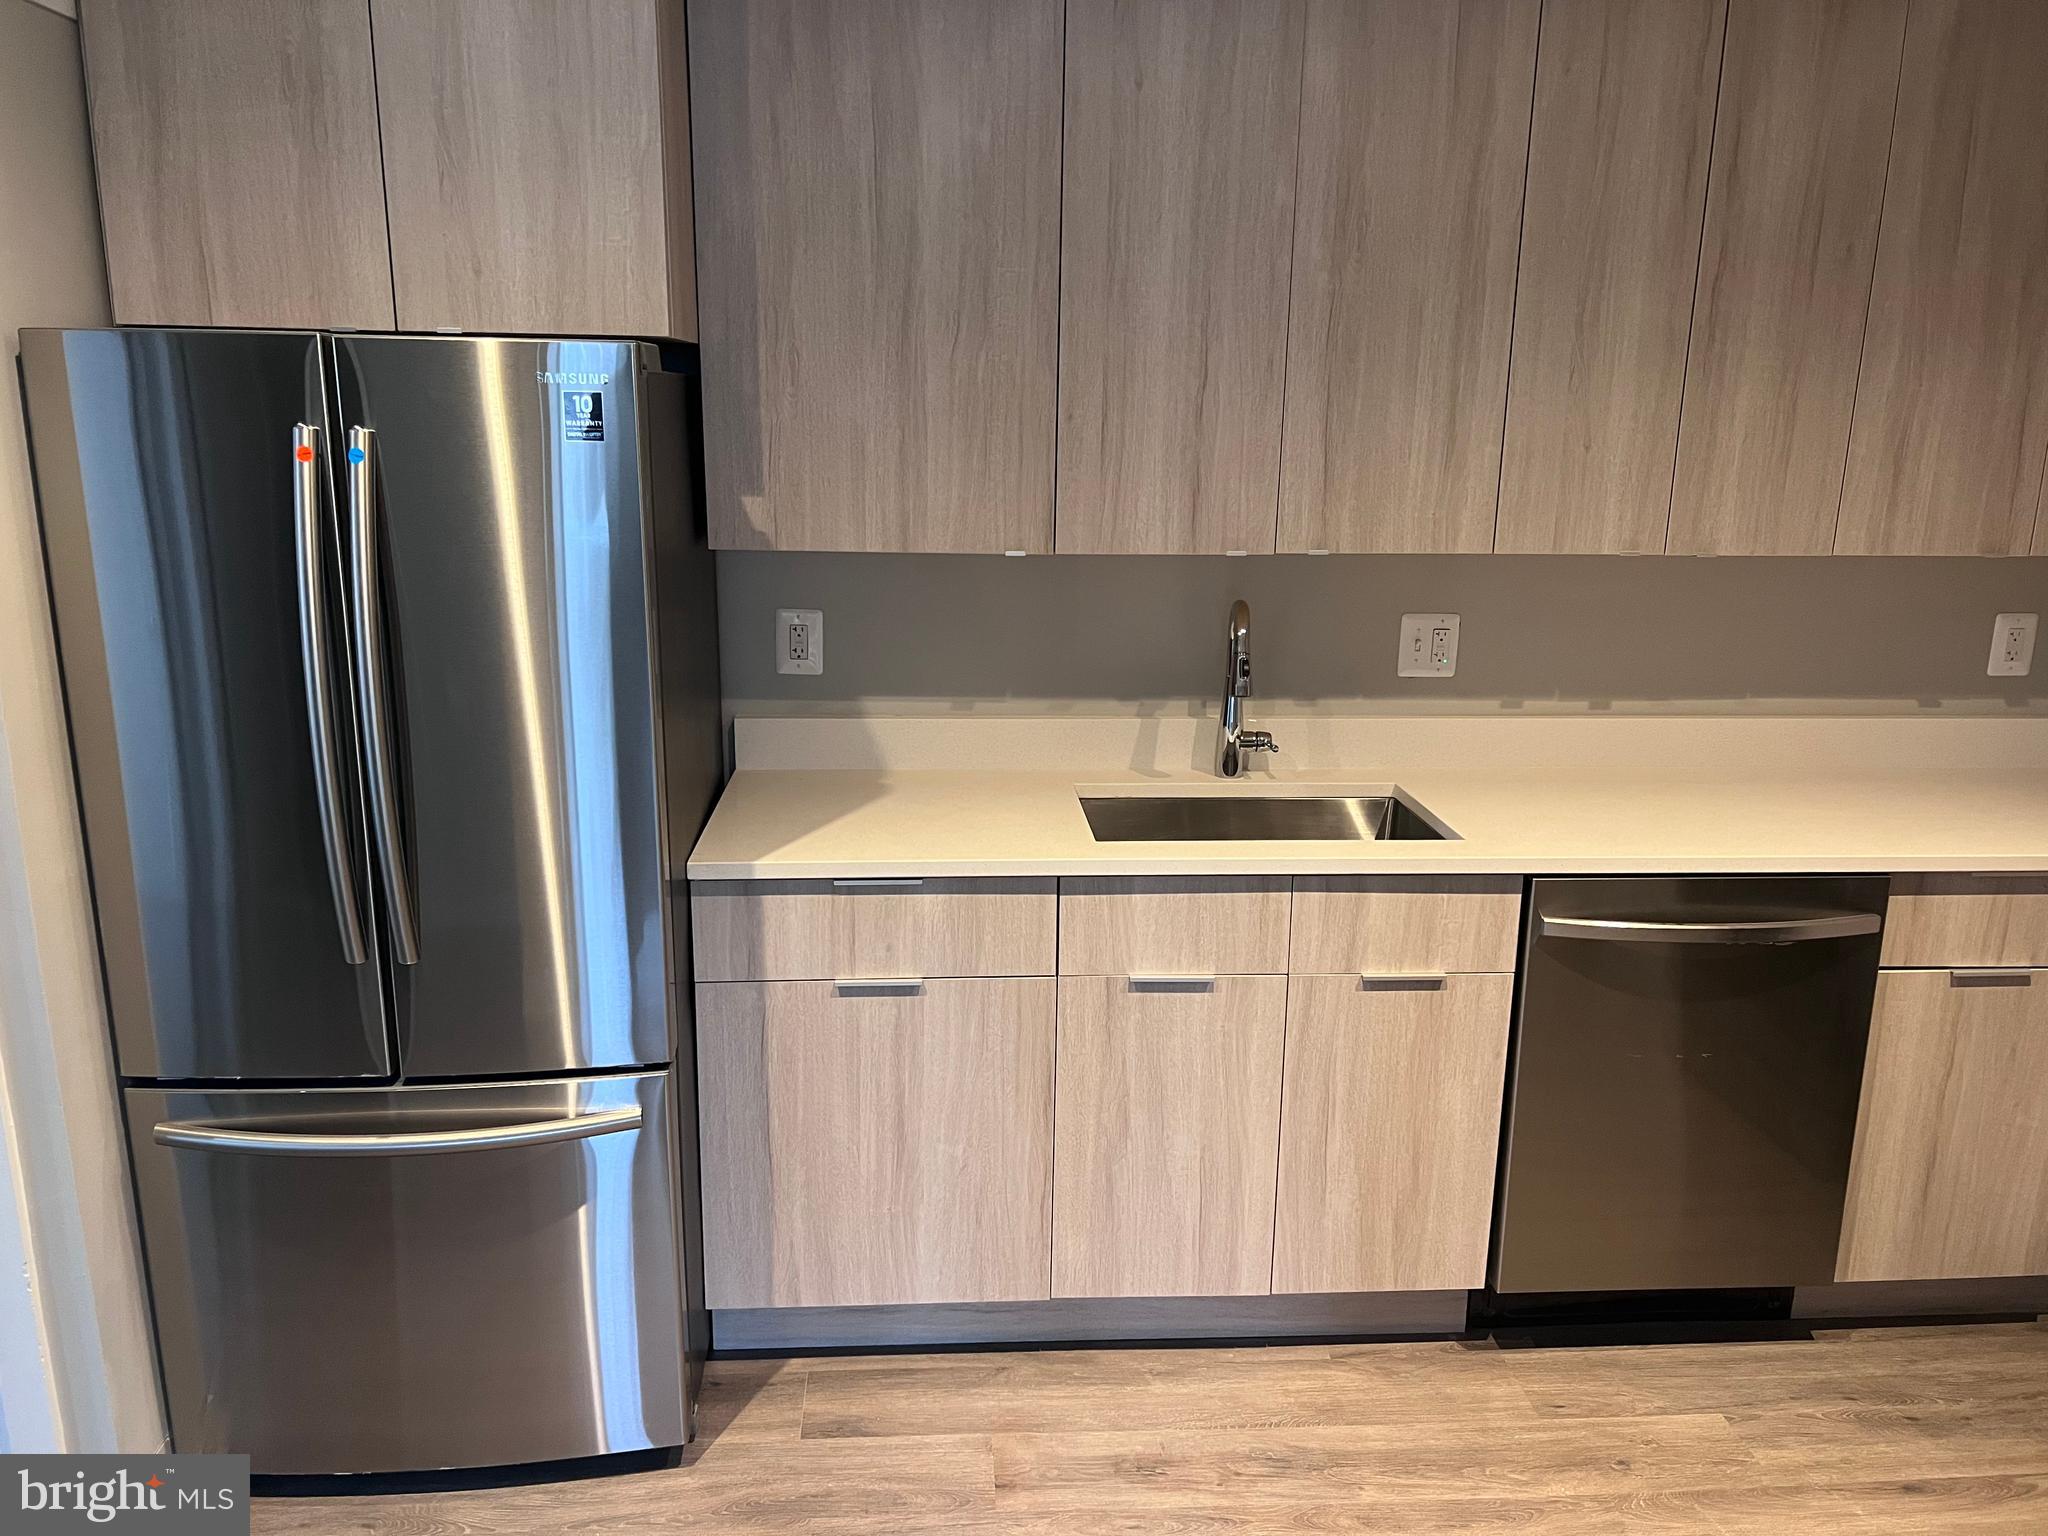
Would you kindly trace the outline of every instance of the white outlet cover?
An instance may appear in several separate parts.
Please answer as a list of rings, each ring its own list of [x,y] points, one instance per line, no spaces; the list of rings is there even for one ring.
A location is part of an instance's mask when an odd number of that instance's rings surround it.
[[[1455,675],[1459,634],[1459,615],[1438,613],[1433,614],[1406,614],[1402,616],[1400,645],[1397,661],[1397,677],[1434,677]]]
[[[819,675],[824,671],[823,616],[820,610],[778,610],[776,628],[776,672],[785,675]]]
[[[2001,613],[1995,618],[1987,671],[1988,676],[2024,676],[2030,673],[2036,635],[2038,616],[2032,613]]]

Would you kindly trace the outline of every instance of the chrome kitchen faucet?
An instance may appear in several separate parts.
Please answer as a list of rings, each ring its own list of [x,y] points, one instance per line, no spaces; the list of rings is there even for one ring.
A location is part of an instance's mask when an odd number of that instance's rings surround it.
[[[1227,625],[1227,671],[1222,707],[1219,772],[1225,778],[1241,777],[1244,768],[1243,753],[1280,751],[1269,732],[1243,730],[1243,701],[1251,698],[1253,687],[1248,635],[1250,618],[1249,604],[1241,599],[1232,604]]]

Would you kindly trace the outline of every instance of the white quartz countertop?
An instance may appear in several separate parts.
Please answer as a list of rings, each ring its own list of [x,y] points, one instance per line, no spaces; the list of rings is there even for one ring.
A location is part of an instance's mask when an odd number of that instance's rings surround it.
[[[1015,722],[866,722],[856,737],[845,722],[740,722],[739,765],[687,865],[691,879],[1082,875],[1804,872],[2048,871],[2048,732],[2040,720],[1486,721],[1292,722],[1303,745],[1294,768],[1226,782],[1194,765],[1207,751],[1203,721],[1148,722],[1138,738],[1076,721],[1046,722],[1047,742]],[[1446,841],[1097,842],[1082,812],[1081,792],[1246,795],[1382,792],[1394,785],[1458,835]],[[1272,723],[1285,747],[1290,722]]]

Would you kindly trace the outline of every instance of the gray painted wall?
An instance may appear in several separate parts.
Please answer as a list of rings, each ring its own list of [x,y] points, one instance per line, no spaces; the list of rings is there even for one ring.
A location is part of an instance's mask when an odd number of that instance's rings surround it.
[[[2048,559],[1784,559],[1467,556],[1407,557],[988,557],[725,553],[718,556],[724,689],[734,714],[1047,708],[1106,711],[1213,696],[1222,670],[1220,634],[1231,598],[1251,602],[1258,696],[1334,712],[1608,706],[1639,709],[2048,709],[2048,644],[2029,679],[1991,679],[1984,674],[1995,613],[2048,610]],[[1394,658],[1402,612],[1461,614],[1460,672],[1450,679],[1397,679]],[[819,677],[777,676],[773,668],[776,609],[823,609],[826,671]]]

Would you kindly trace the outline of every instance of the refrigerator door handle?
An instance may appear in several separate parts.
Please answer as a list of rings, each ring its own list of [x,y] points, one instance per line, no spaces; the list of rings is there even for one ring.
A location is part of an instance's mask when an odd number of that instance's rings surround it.
[[[316,1156],[397,1156],[485,1150],[555,1144],[641,1128],[644,1114],[638,1105],[534,1122],[423,1132],[318,1133],[241,1130],[199,1123],[164,1122],[154,1125],[153,1142],[166,1147],[267,1155]]]
[[[319,819],[343,956],[351,967],[367,961],[361,913],[348,848],[348,823],[343,809],[341,757],[336,730],[325,595],[320,483],[324,467],[320,455],[320,428],[301,422],[293,428],[294,500],[301,649]]]
[[[418,961],[418,930],[413,895],[407,876],[396,792],[396,756],[389,713],[386,657],[381,617],[375,487],[375,432],[354,425],[348,429],[347,456],[351,527],[351,586],[359,707],[369,766],[371,819],[377,841],[384,896],[392,924],[392,953],[398,964],[413,965]]]

